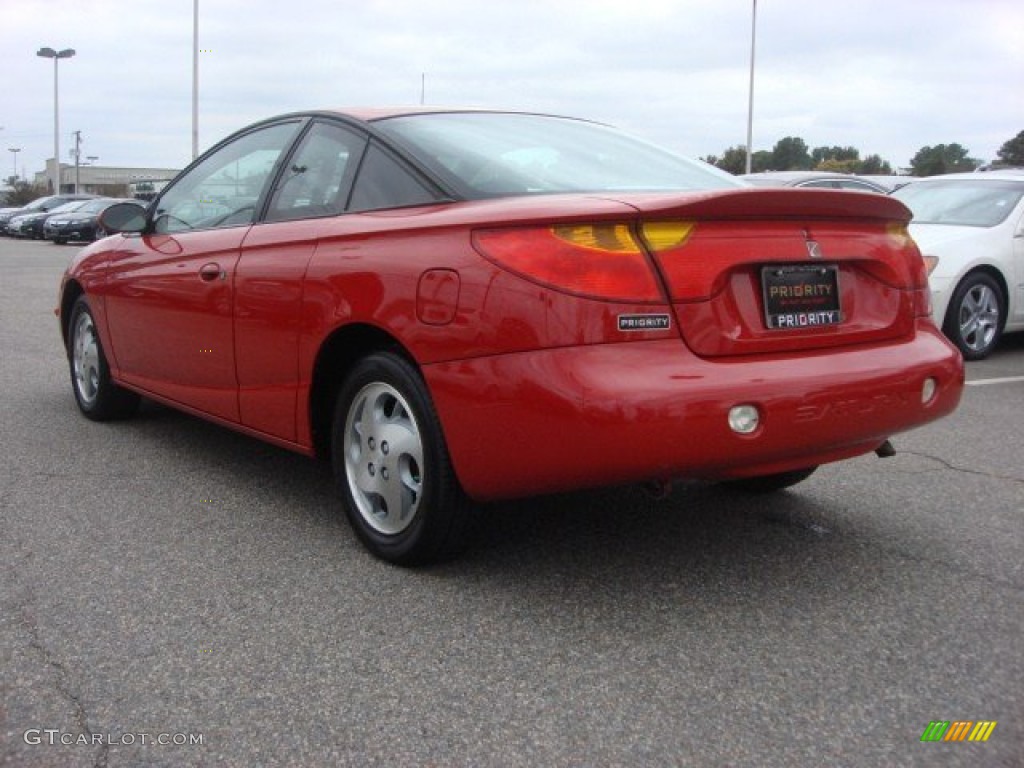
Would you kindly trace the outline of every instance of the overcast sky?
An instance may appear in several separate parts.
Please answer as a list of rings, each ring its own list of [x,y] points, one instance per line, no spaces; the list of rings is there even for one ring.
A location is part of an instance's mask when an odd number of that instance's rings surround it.
[[[199,150],[256,119],[296,109],[363,105],[426,104],[509,108],[565,114],[607,122],[693,157],[717,153],[746,141],[752,0],[360,0],[200,0]],[[769,149],[784,136],[801,136],[809,146],[849,145],[903,167],[921,146],[959,142],[975,157],[991,161],[1001,145],[1024,129],[1024,0],[758,0],[753,148]],[[60,62],[61,157],[67,162],[72,130],[82,131],[82,156],[98,155],[98,164],[182,168],[191,158],[192,0],[5,0],[0,17],[0,147],[19,147],[18,170],[33,175],[53,153],[53,62],[35,56],[39,47],[75,48],[77,56]],[[0,177],[11,175],[15,155],[2,153]]]

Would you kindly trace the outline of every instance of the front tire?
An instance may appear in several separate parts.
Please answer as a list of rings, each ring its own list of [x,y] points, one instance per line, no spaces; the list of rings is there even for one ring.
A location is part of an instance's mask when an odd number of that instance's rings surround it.
[[[973,361],[983,359],[991,353],[1000,338],[1004,322],[1006,302],[1001,288],[991,276],[982,272],[975,272],[965,276],[953,293],[943,326],[943,331],[960,350],[965,360]]]
[[[71,380],[74,394],[79,408],[88,419],[99,421],[127,418],[134,414],[138,407],[141,398],[136,393],[126,390],[113,383],[92,314],[85,296],[80,296],[73,305],[68,328],[68,354]]]
[[[417,369],[400,355],[379,351],[356,364],[338,393],[332,431],[332,463],[349,521],[363,544],[377,557],[399,565],[421,565],[446,559],[463,549],[468,521],[468,504],[454,474],[439,421],[424,383]]]

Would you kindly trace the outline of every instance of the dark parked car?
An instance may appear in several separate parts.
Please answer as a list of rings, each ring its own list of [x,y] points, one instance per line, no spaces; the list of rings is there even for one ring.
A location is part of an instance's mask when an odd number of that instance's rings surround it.
[[[39,211],[28,213],[23,211],[14,215],[8,223],[7,234],[14,237],[34,239],[43,239],[44,222],[51,216],[75,211],[91,202],[88,198],[65,203],[49,211]]]
[[[107,235],[98,222],[99,215],[112,205],[123,202],[136,204],[141,208],[147,206],[146,202],[132,199],[100,198],[79,204],[73,209],[66,210],[66,207],[59,209],[47,217],[43,226],[42,236],[58,244],[64,244],[70,241],[93,241]]]
[[[8,225],[15,216],[40,212],[49,212],[69,202],[96,198],[96,195],[84,194],[62,194],[38,198],[27,205],[23,207],[0,213],[0,234],[9,234]]]
[[[372,553],[396,563],[424,563],[458,551],[470,523],[470,499],[479,502],[608,484],[695,478],[760,492],[794,486],[824,463],[893,450],[887,438],[953,412],[963,389],[963,358],[930,319],[925,263],[906,231],[911,211],[884,194],[749,188],[731,176],[587,121],[530,114],[418,109],[296,113],[257,123],[220,142],[179,175],[147,209],[115,204],[100,217],[112,236],[79,250],[63,277],[58,311],[75,399],[82,414],[93,421],[128,417],[142,395],[298,452],[331,459],[351,524]]]

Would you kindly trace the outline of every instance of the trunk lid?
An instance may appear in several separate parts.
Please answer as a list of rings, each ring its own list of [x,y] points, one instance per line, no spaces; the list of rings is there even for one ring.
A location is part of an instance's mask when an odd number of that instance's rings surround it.
[[[930,314],[926,270],[919,250],[906,231],[911,213],[901,202],[881,195],[840,191],[787,189],[744,189],[687,196],[631,195],[615,198],[639,211],[641,233],[669,295],[683,339],[696,354],[709,357],[794,351],[875,342],[913,334],[916,318]],[[676,236],[665,236],[675,226]]]

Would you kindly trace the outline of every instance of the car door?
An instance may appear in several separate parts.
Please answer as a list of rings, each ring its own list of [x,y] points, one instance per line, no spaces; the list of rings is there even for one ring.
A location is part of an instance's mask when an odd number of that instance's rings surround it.
[[[109,325],[121,376],[129,383],[198,411],[235,422],[239,419],[233,331],[234,281],[242,244],[280,162],[302,123],[296,119],[261,126],[227,140],[179,177],[158,199],[150,213],[150,225],[142,236],[125,237],[113,255],[104,292]]]
[[[298,351],[303,293],[303,280],[325,222],[343,211],[367,141],[363,134],[333,121],[317,120],[310,125],[274,186],[264,221],[252,227],[246,236],[235,274],[234,336],[239,393],[240,418],[242,425],[289,442],[296,441],[296,412],[299,383]]]

